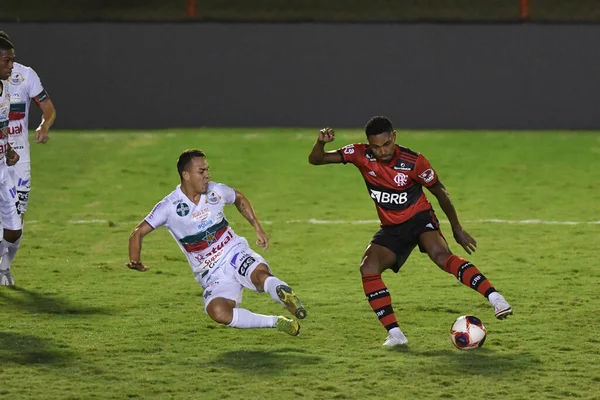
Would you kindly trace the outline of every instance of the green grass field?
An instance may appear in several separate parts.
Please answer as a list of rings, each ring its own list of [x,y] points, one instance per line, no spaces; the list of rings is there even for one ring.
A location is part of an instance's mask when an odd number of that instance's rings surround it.
[[[516,313],[506,321],[496,321],[486,300],[439,269],[416,251],[398,274],[384,273],[401,327],[409,339],[409,348],[398,352],[380,347],[386,335],[364,297],[358,267],[362,252],[377,228],[374,206],[355,167],[342,165],[314,167],[306,161],[317,130],[253,130],[200,129],[147,132],[54,132],[48,145],[32,145],[33,188],[22,247],[13,265],[17,288],[0,287],[0,398],[21,399],[368,399],[558,399],[569,398],[600,399],[600,370],[598,241],[600,230],[600,132],[399,132],[398,142],[426,154],[449,189],[466,230],[479,241],[478,253],[468,257],[510,301]],[[152,268],[144,274],[126,269],[128,233],[178,181],[175,163],[181,150],[196,147],[207,152],[213,179],[236,188],[248,195],[271,238],[271,249],[262,253],[278,276],[292,285],[303,300],[309,313],[299,337],[290,337],[275,330],[238,330],[217,326],[203,313],[201,291],[174,240],[163,227],[145,238],[143,260]],[[460,352],[453,347],[447,335],[454,318],[468,313],[480,317],[488,327],[487,343],[478,351]],[[269,296],[245,291],[243,307],[265,314],[286,314]],[[231,206],[227,215],[236,232],[254,241],[250,225]],[[335,145],[362,141],[361,131],[337,131]],[[451,241],[452,250],[465,258],[466,253]],[[346,223],[315,224],[311,219]]]

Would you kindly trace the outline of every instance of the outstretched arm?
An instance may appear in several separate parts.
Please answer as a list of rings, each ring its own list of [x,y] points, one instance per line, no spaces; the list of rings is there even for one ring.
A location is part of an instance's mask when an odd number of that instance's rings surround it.
[[[327,152],[324,150],[325,144],[334,141],[334,130],[331,128],[324,128],[319,131],[319,135],[317,141],[314,146],[308,158],[310,164],[314,165],[318,165],[336,163],[342,163],[343,161],[342,155],[337,151],[331,151]]]
[[[20,158],[17,152],[13,149],[11,145],[7,141],[6,159],[6,163],[8,166],[12,166],[16,164],[19,160]]]
[[[240,213],[254,228],[256,232],[257,239],[256,244],[266,250],[269,246],[269,239],[267,235],[264,231],[257,218],[254,210],[251,204],[244,194],[237,190],[235,190],[236,195],[236,199],[234,203],[236,207]]]
[[[42,118],[41,122],[39,126],[36,130],[36,143],[46,143],[49,139],[48,135],[48,131],[49,131],[56,118],[56,112],[52,99],[48,98],[38,104],[42,111]]]
[[[130,262],[126,264],[127,267],[143,272],[149,269],[149,267],[144,265],[141,261],[141,255],[142,243],[143,239],[146,235],[154,230],[154,228],[144,220],[134,229],[130,235],[129,240],[129,256]]]
[[[469,254],[475,251],[477,244],[476,240],[463,230],[459,222],[456,210],[451,200],[448,192],[440,180],[438,180],[435,184],[427,188],[437,199],[443,211],[447,217],[451,225],[454,238],[465,250]]]

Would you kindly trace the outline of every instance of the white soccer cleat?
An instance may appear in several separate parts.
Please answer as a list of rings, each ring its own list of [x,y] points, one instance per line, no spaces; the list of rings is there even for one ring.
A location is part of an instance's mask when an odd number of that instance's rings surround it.
[[[497,292],[495,292],[489,295],[488,299],[490,303],[494,308],[496,318],[501,320],[507,318],[508,316],[513,314],[513,310],[509,304],[502,295]]]
[[[15,284],[14,280],[11,274],[10,275],[10,270],[5,270],[1,271],[0,272],[0,286],[14,286]]]
[[[392,347],[402,345],[406,345],[408,342],[407,338],[406,338],[402,332],[401,331],[399,335],[388,335],[387,339],[384,341],[383,346],[388,347]]]

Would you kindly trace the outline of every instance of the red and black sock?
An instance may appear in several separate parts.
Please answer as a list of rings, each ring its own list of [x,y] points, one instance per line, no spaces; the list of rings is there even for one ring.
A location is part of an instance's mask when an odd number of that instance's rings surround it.
[[[393,328],[398,327],[398,323],[391,304],[391,297],[387,288],[381,278],[381,274],[368,274],[362,276],[363,288],[368,301],[371,307],[378,317],[381,323],[388,331]]]
[[[479,271],[477,267],[470,263],[469,261],[455,255],[450,255],[446,261],[444,266],[444,270],[449,273],[454,275],[461,283],[477,291],[487,298],[492,293],[496,291],[492,285],[483,274]]]

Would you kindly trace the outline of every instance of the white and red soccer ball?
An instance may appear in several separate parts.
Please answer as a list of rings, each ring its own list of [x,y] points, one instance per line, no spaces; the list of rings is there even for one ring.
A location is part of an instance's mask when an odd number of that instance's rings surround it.
[[[469,350],[481,347],[485,342],[487,331],[481,320],[474,316],[467,316],[459,316],[451,327],[450,334],[450,338],[453,344],[460,350]]]

